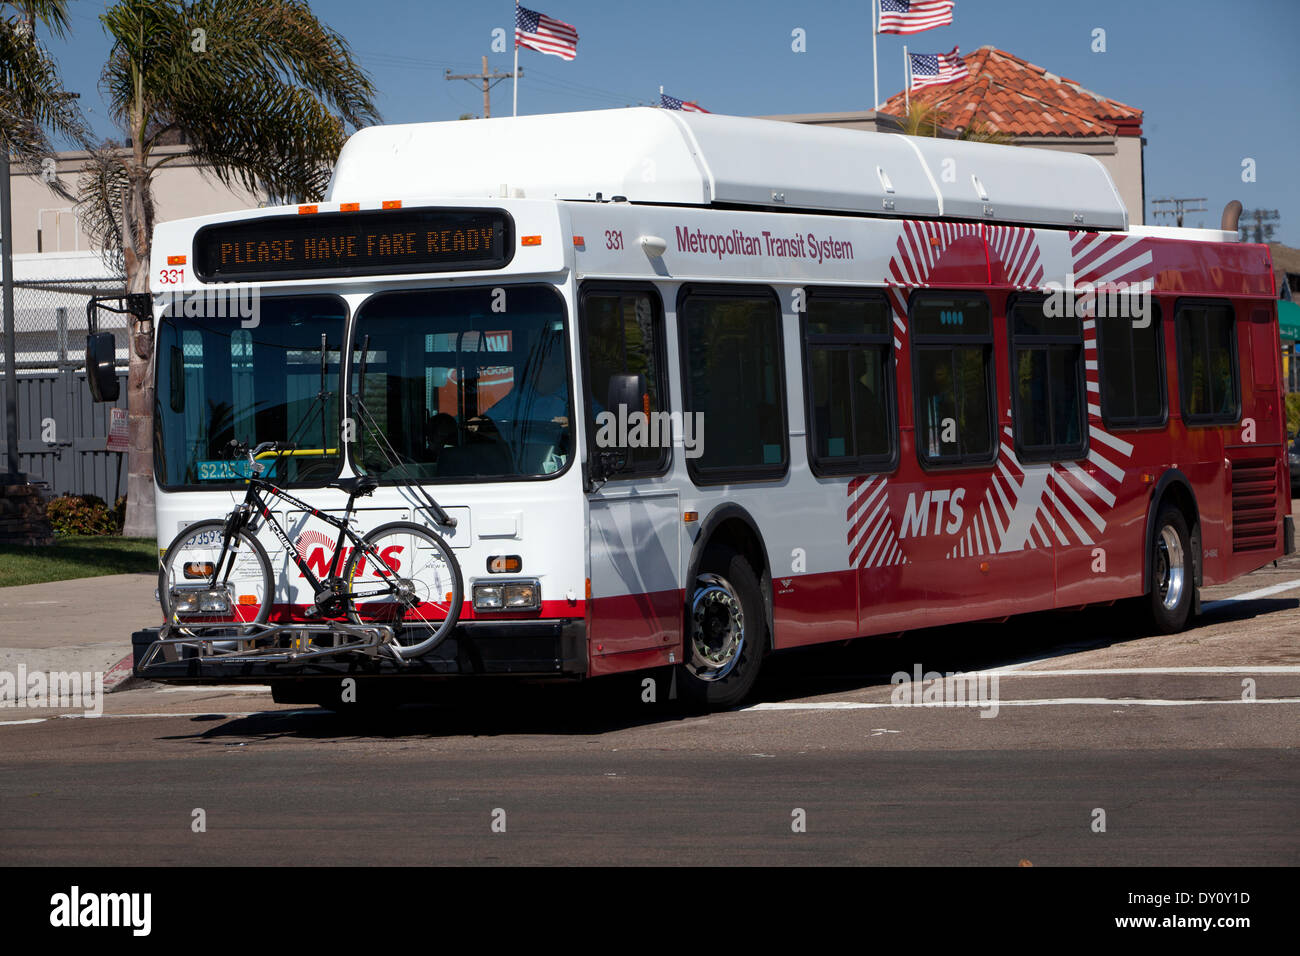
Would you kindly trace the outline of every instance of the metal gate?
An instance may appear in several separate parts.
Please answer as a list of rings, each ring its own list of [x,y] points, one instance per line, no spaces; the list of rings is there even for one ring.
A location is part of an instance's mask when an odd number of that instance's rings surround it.
[[[106,451],[113,407],[126,409],[127,341],[125,318],[105,313],[104,330],[117,336],[120,391],[117,403],[97,405],[91,400],[84,369],[87,302],[92,295],[121,293],[124,279],[95,277],[82,279],[15,280],[15,316],[19,468],[33,481],[45,484],[51,493],[95,494],[111,505],[126,489],[126,454]],[[0,471],[9,448],[4,415],[0,412]],[[0,378],[0,411],[5,404],[8,375]]]
[[[105,451],[110,425],[111,408],[126,409],[126,369],[118,369],[120,392],[116,403],[95,404],[91,399],[84,369],[62,368],[50,372],[18,373],[18,445],[20,469],[33,481],[45,484],[53,495],[68,493],[97,495],[111,505],[126,489],[126,453]],[[4,434],[4,416],[0,414],[0,462],[7,456],[9,435]],[[0,383],[0,397],[4,397],[5,383]]]

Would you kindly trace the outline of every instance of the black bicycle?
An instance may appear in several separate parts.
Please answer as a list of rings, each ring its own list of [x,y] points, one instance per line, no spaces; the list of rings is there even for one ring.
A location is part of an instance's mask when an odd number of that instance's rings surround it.
[[[464,588],[458,563],[442,538],[426,527],[406,520],[383,524],[362,537],[350,524],[356,499],[371,495],[379,483],[371,476],[339,479],[327,485],[349,494],[343,517],[331,516],[285,492],[268,477],[260,457],[281,455],[294,447],[285,443],[264,442],[253,448],[233,441],[234,458],[245,457],[249,468],[245,500],[224,518],[197,522],[184,528],[163,554],[159,575],[159,595],[166,621],[177,628],[202,627],[207,635],[226,625],[238,633],[240,625],[265,624],[275,606],[276,587],[272,563],[255,532],[267,526],[300,571],[313,598],[306,610],[282,608],[313,622],[344,620],[352,624],[380,624],[392,627],[397,640],[392,649],[401,659],[419,657],[442,641],[458,621]],[[286,502],[338,530],[325,575],[318,576],[267,505],[274,498]],[[315,535],[317,544],[329,544],[328,536],[318,531],[306,531],[299,538]],[[438,508],[443,525],[455,523]]]

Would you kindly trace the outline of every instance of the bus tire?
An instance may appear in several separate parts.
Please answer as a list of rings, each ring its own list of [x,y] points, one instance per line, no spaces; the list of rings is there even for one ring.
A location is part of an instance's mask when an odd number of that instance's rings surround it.
[[[747,560],[737,552],[726,550],[707,555],[688,595],[684,620],[683,662],[678,669],[678,696],[688,706],[707,709],[725,708],[737,705],[749,695],[760,670],[767,644],[767,627],[758,579]]]
[[[1146,598],[1148,615],[1155,633],[1168,634],[1183,630],[1187,626],[1194,601],[1195,581],[1194,557],[1191,546],[1191,537],[1185,516],[1175,505],[1165,504],[1160,509],[1149,544],[1151,567],[1151,586]]]

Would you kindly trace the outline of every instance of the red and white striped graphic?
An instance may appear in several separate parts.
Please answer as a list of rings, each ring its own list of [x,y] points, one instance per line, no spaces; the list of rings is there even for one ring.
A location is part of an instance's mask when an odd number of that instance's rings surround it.
[[[980,235],[981,224],[905,220],[903,224],[903,231],[896,243],[896,254],[891,258],[886,279],[887,287],[886,292],[893,311],[895,328],[894,346],[897,351],[903,346],[899,336],[907,333],[907,302],[909,288],[924,288],[930,285],[928,277],[938,263],[947,247],[959,239]]]
[[[947,555],[951,558],[1054,546],[1091,545],[1106,530],[1106,514],[1114,505],[1125,474],[1124,464],[1133,452],[1133,445],[1108,433],[1095,422],[1090,422],[1090,447],[1086,468],[1073,461],[1024,465],[1016,458],[1011,427],[1004,428],[995,472],[989,489],[966,533]]]
[[[991,260],[1000,262],[1006,282],[1020,290],[1039,290],[1042,286],[1044,275],[1036,234],[1032,229],[1026,227],[1006,226],[984,226],[984,233]]]
[[[999,455],[987,492],[948,556],[953,558],[1094,542],[1105,532],[1108,511],[1113,508],[1134,446],[1108,433],[1101,424],[1095,318],[1083,319],[1085,376],[1090,440],[1087,462],[1021,463],[1014,452],[1014,439],[1010,427],[999,438]],[[894,349],[900,350],[907,331],[907,302],[910,289],[930,287],[930,276],[951,243],[973,235],[983,236],[988,253],[991,276],[1019,290],[1043,290],[1045,273],[1036,232],[1031,228],[958,223],[905,221],[888,269],[886,290],[895,319]],[[848,538],[851,565],[861,568],[895,565],[907,562],[889,511],[885,476],[861,476],[848,483]],[[1070,234],[1072,270],[1077,284],[1136,283],[1152,279],[1152,254],[1141,238],[1076,232]],[[1084,292],[1076,306],[1091,311],[1096,294]]]
[[[1097,286],[1119,291],[1138,283],[1154,281],[1153,253],[1149,241],[1142,237],[1080,232],[1070,232],[1069,237],[1071,248],[1072,273],[1076,287],[1086,283],[1094,288],[1085,288],[1077,297],[1076,308],[1080,314],[1091,315],[1096,304]]]
[[[888,507],[887,480],[885,476],[865,476],[854,478],[848,485],[848,543],[850,550],[850,565],[861,568],[880,567],[905,564],[907,560],[899,541],[896,528]]]
[[[1082,319],[1088,424],[1090,439],[1086,465],[1072,460],[1041,465],[1022,465],[1014,454],[1012,429],[1006,428],[1001,439],[996,475],[971,527],[949,556],[953,557],[1048,546],[1092,545],[1105,531],[1107,513],[1112,509],[1125,476],[1125,465],[1134,445],[1106,432],[1100,418],[1096,318]],[[1075,232],[1070,234],[1072,269],[1075,284],[1089,283],[1092,287],[1079,295],[1074,308],[1089,316],[1095,307],[1097,285],[1153,281],[1152,253],[1142,238]],[[1043,275],[1035,247],[1028,253],[1013,235],[999,236],[1004,227],[989,227],[989,247],[1001,257],[1008,281],[1021,288],[1039,288]],[[1007,233],[1031,231],[1014,228]]]

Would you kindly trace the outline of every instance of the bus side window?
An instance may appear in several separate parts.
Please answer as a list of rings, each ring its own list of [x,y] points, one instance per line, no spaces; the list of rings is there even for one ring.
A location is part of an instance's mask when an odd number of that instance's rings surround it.
[[[895,461],[896,437],[891,314],[885,297],[838,290],[809,290],[803,325],[806,373],[809,459],[816,474],[852,474],[891,471]]]
[[[662,474],[668,469],[671,441],[663,363],[663,314],[658,295],[651,290],[584,286],[581,308],[582,342],[584,353],[587,426],[589,459],[601,451],[617,448],[627,453],[627,465],[613,477]],[[642,375],[647,395],[643,408],[629,409],[628,420],[620,427],[616,409],[606,409],[610,380],[616,374]],[[627,446],[619,446],[620,437],[627,438]],[[631,413],[639,413],[640,421],[632,420]]]
[[[678,310],[682,355],[685,414],[705,429],[695,457],[687,457],[692,480],[697,484],[768,479],[785,475],[788,463],[780,302],[769,288],[684,289],[679,299]]]
[[[1100,408],[1104,423],[1111,429],[1163,426],[1167,418],[1166,385],[1161,311],[1157,303],[1148,296],[1149,313],[1144,316],[1131,309],[1116,315],[1100,315],[1096,317]]]
[[[1027,461],[1078,459],[1085,456],[1087,445],[1082,325],[1077,315],[1052,315],[1045,296],[1016,296],[1008,310],[1012,354],[1013,396],[1012,421],[1018,457]]]
[[[991,463],[997,456],[992,324],[988,302],[983,296],[966,294],[920,293],[914,295],[910,309],[910,327],[913,350],[914,424],[918,456],[924,465],[953,465]]]
[[[1194,424],[1222,424],[1235,423],[1239,416],[1239,382],[1234,314],[1231,306],[1223,303],[1200,303],[1188,301],[1179,303],[1176,309],[1175,320],[1178,341],[1179,373],[1183,415],[1188,422]]]

